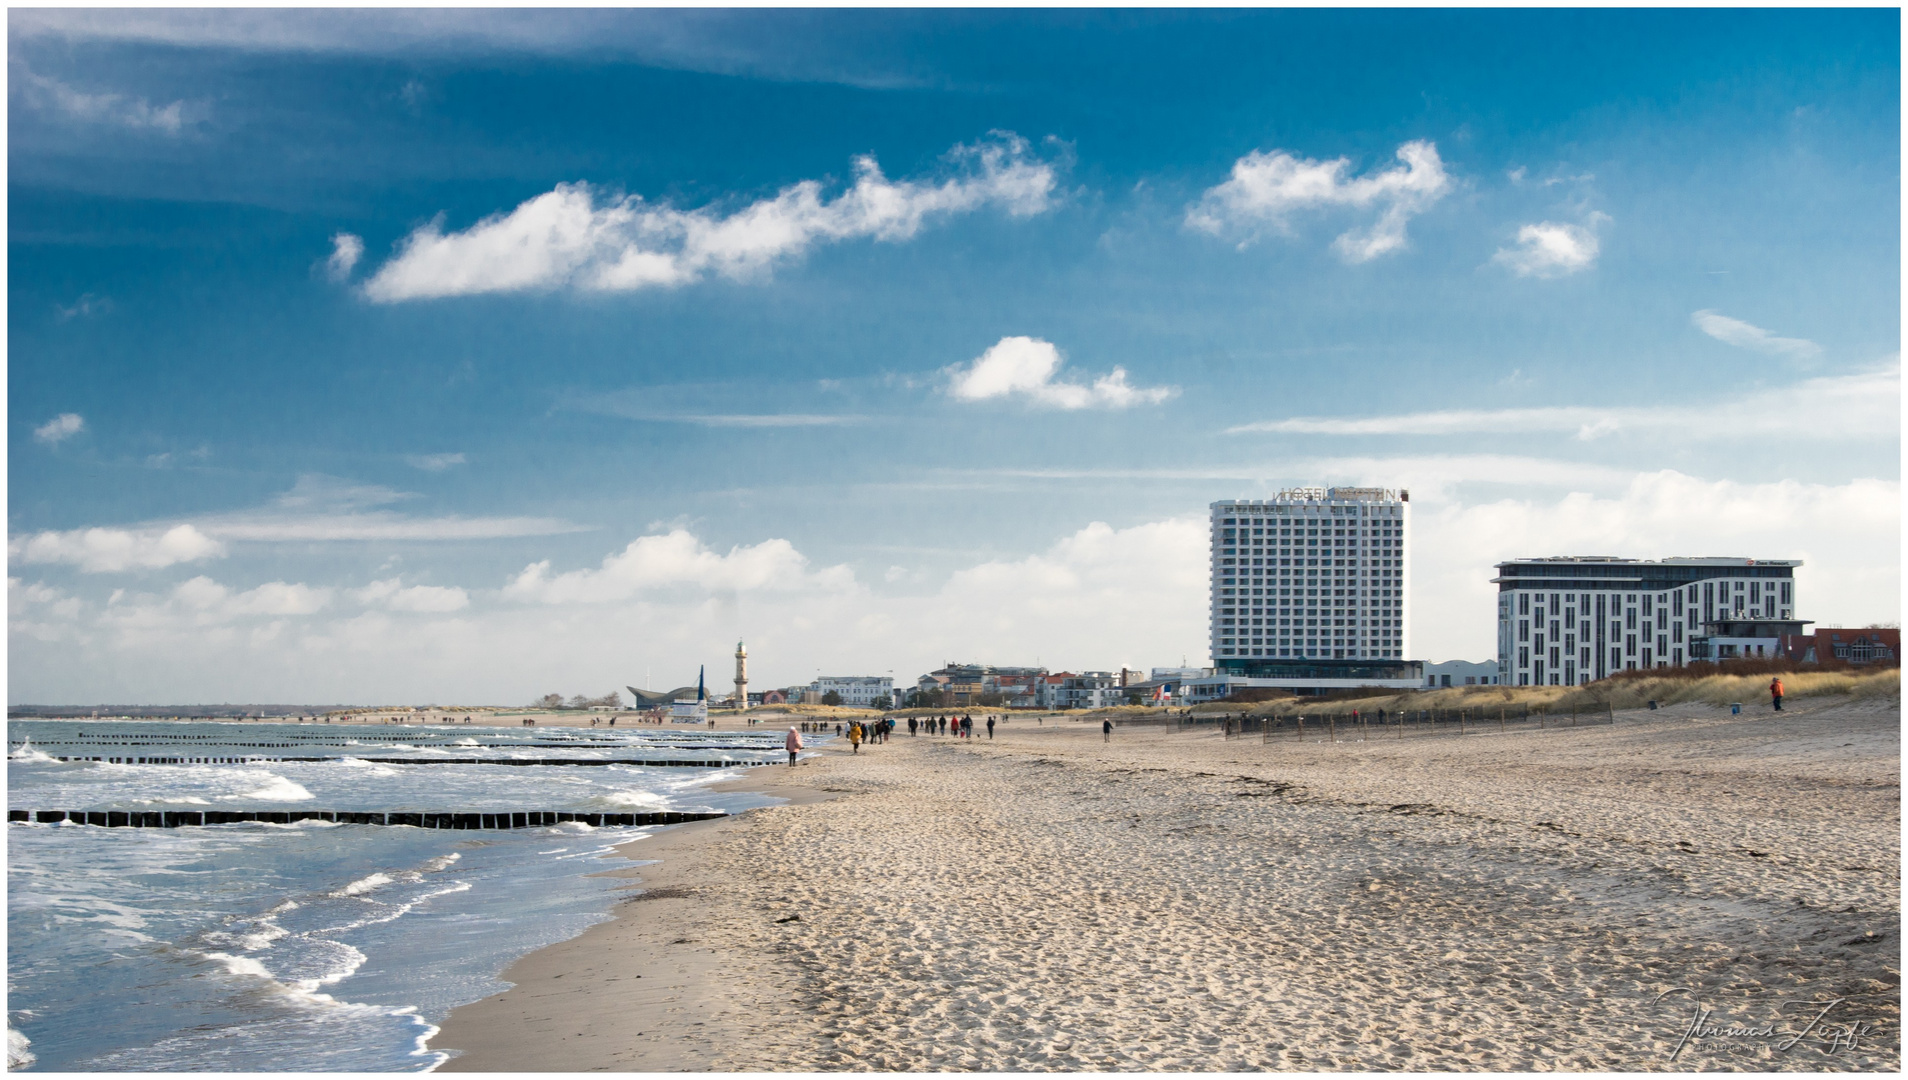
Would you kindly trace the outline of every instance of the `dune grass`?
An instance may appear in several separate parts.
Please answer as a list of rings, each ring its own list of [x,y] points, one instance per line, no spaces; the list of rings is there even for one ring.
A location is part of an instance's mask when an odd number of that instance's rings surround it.
[[[1363,712],[1421,709],[1493,709],[1501,706],[1541,708],[1553,712],[1644,708],[1653,699],[1661,706],[1694,701],[1722,707],[1732,703],[1767,704],[1770,673],[1693,675],[1687,668],[1662,676],[1628,675],[1579,687],[1470,686],[1403,692],[1374,691],[1370,696],[1332,698],[1286,698],[1247,705],[1226,702],[1195,707],[1196,714],[1248,712],[1268,716],[1349,714],[1354,708]],[[1833,696],[1900,699],[1900,671],[1893,668],[1780,672],[1787,699]]]

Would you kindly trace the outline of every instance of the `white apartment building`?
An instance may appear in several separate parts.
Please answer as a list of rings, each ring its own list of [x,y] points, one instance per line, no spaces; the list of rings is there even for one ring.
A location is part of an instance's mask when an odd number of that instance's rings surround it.
[[[843,706],[869,707],[878,699],[887,698],[892,700],[893,680],[891,676],[859,676],[825,677],[818,678],[808,686],[807,693],[814,695],[814,703],[820,703],[821,697],[831,691],[839,693]]]
[[[1306,690],[1376,685],[1418,686],[1423,682],[1421,663],[1407,660],[1409,492],[1382,488],[1291,488],[1267,500],[1230,500],[1211,503],[1211,573],[1210,646],[1217,675],[1249,676],[1254,684]]]
[[[1681,666],[1691,660],[1706,660],[1711,633],[1704,624],[1795,623],[1787,632],[1797,632],[1794,572],[1801,561],[1713,557],[1638,560],[1594,555],[1513,560],[1498,564],[1498,663],[1501,682],[1507,685],[1579,685],[1628,669]]]

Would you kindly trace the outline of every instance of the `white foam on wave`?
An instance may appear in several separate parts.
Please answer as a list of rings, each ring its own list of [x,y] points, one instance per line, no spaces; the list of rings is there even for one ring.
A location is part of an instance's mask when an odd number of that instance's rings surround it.
[[[606,792],[589,800],[590,804],[608,807],[631,807],[660,808],[668,806],[670,801],[667,797],[653,792],[638,789]]]
[[[284,777],[273,774],[267,774],[266,782],[257,789],[233,795],[221,796],[223,800],[231,801],[242,800],[252,800],[278,802],[302,801],[314,798],[313,794],[302,786]]]
[[[392,883],[395,879],[386,873],[378,872],[352,882],[341,889],[328,895],[339,897],[359,896],[381,886]]]
[[[30,1041],[24,1034],[9,1026],[7,1030],[6,1067],[8,1071],[23,1068],[32,1064],[38,1059],[29,1049]]]
[[[32,748],[29,741],[23,740],[21,745],[8,753],[8,760],[14,762],[40,764],[47,763],[59,764],[58,759],[37,749]]]
[[[483,745],[474,738],[466,737],[454,741],[449,745],[467,747],[477,747]]]

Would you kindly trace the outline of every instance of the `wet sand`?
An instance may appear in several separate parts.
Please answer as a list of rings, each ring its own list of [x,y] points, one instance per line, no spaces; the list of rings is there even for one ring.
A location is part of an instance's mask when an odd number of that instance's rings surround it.
[[[898,736],[857,756],[832,748],[798,769],[766,768],[732,784],[759,791],[772,781],[795,802],[626,845],[628,855],[661,862],[617,870],[647,888],[581,937],[525,957],[504,975],[516,988],[454,1012],[432,1046],[461,1051],[446,1071],[735,1070],[1673,1069],[1892,1070],[1899,1068],[1899,709],[1897,703],[1798,699],[1781,718],[1690,705],[1619,715],[1611,727],[1302,744],[1131,726],[1103,743],[1095,724],[1010,722],[995,741]],[[1677,1046],[1699,1006],[1713,1024],[1792,1031],[1809,1021],[1791,1002],[1837,1000],[1823,1021],[1785,1051],[1778,1036],[1720,1035]],[[1852,1046],[1822,1037],[1847,1029]]]

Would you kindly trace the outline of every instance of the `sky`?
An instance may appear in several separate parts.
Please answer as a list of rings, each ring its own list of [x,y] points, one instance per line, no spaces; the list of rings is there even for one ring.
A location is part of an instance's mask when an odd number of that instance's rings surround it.
[[[247,702],[493,703],[729,678],[735,642],[748,641],[753,689],[854,673],[913,679],[948,660],[1097,670],[1207,664],[1207,504],[1319,483],[1407,488],[1412,502],[1410,654],[1425,661],[1492,658],[1496,560],[1562,554],[1798,558],[1798,614],[1827,627],[1900,619],[1900,26],[1895,10],[1635,11],[100,11],[11,9],[9,17],[8,408],[9,702],[19,704]]]

